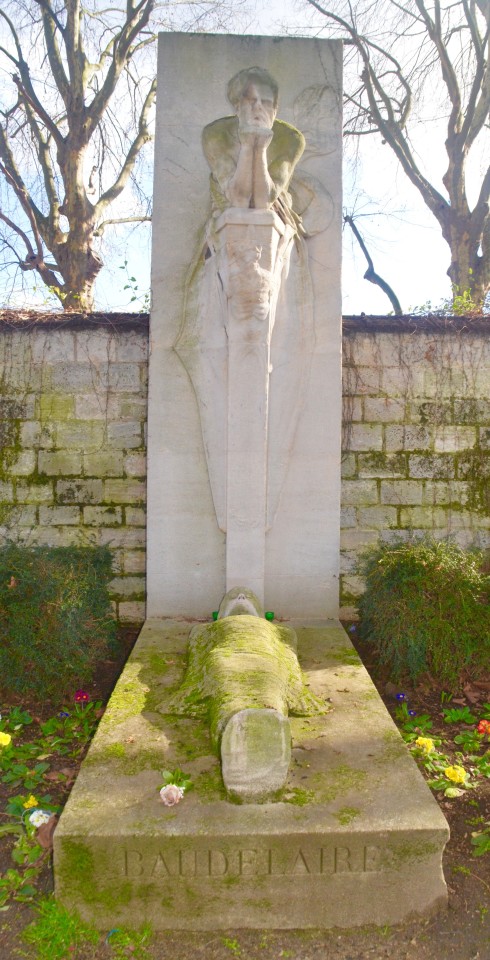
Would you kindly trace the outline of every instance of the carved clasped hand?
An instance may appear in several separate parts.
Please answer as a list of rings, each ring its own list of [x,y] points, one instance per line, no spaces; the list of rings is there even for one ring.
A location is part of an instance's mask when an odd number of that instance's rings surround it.
[[[273,134],[272,128],[249,124],[239,126],[238,134],[240,142],[242,146],[248,146],[255,150],[258,149],[265,152],[272,140]]]

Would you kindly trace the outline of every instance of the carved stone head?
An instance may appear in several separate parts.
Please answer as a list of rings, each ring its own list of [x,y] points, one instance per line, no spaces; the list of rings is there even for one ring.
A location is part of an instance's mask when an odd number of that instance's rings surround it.
[[[233,106],[238,117],[240,128],[247,128],[256,127],[270,130],[276,117],[277,109],[278,86],[276,82],[266,70],[256,67],[252,67],[241,71],[232,78],[228,85],[228,97]]]
[[[274,110],[277,110],[278,98],[278,84],[266,69],[255,66],[240,71],[231,78],[228,84],[227,91],[228,99],[236,111],[240,101],[245,94],[250,85],[254,85],[258,87],[267,87],[272,94],[272,99]]]
[[[229,590],[224,597],[221,603],[219,610],[218,619],[222,619],[226,617],[244,615],[254,616],[260,618],[264,618],[264,612],[259,600],[251,590],[241,587],[236,587]]]

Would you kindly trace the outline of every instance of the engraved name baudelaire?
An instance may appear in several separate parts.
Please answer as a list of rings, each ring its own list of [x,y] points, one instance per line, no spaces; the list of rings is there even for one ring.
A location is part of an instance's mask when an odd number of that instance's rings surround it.
[[[273,876],[354,874],[380,871],[390,867],[394,852],[371,845],[367,845],[352,849],[345,846],[331,846],[305,850],[299,847],[291,849],[288,854],[271,848],[250,847],[224,851],[217,848],[209,849],[168,849],[147,853],[132,849],[125,849],[122,867],[124,875],[131,878],[143,877],[152,878],[203,878]]]

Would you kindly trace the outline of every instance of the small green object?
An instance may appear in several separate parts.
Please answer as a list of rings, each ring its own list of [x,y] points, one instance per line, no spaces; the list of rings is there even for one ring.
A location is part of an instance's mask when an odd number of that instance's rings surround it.
[[[275,615],[273,611],[266,611],[265,614],[265,619],[269,621],[273,621],[275,616]]]
[[[213,621],[217,621],[219,613],[219,611],[213,611],[212,613],[212,617]]]

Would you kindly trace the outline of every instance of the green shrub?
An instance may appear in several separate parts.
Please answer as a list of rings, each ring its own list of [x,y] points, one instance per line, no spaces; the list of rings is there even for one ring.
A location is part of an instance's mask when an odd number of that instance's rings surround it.
[[[442,682],[454,686],[465,669],[474,677],[490,668],[490,578],[482,572],[483,554],[477,551],[466,552],[450,541],[426,539],[382,546],[366,553],[360,571],[366,579],[366,591],[360,600],[361,635],[377,648],[381,662],[389,665],[394,680],[408,674],[414,681],[426,670]]]
[[[49,696],[63,695],[87,682],[91,677],[98,659],[106,656],[115,642],[115,623],[108,594],[108,583],[112,576],[109,548],[83,547],[27,547],[10,544],[0,548],[0,686],[5,690]]]

